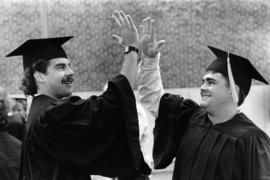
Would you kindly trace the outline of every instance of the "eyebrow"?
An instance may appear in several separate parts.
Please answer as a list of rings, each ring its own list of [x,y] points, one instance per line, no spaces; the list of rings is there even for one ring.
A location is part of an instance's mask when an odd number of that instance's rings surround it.
[[[67,63],[59,63],[54,65],[56,66],[54,67],[65,66],[70,66],[70,63],[66,64]]]
[[[216,79],[208,77],[204,78],[202,78],[202,81],[215,81],[216,83]]]

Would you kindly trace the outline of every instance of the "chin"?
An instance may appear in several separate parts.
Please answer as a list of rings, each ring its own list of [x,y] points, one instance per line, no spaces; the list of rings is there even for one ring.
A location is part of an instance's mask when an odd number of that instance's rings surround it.
[[[202,101],[201,100],[200,105],[202,108],[206,108],[208,106],[208,102]]]
[[[71,96],[72,95],[72,91],[66,93],[66,97]]]
[[[66,98],[72,95],[72,92],[64,92],[66,93],[62,93],[61,96],[62,98]]]

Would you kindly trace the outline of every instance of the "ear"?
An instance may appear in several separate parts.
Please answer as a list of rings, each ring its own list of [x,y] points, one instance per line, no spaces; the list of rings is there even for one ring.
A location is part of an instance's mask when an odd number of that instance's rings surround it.
[[[238,99],[239,99],[239,93],[240,93],[240,89],[239,86],[237,84],[235,84],[235,91],[236,91],[236,94],[238,96]],[[229,90],[230,91],[230,96],[231,96],[231,98],[233,98],[233,94],[231,90]],[[229,88],[229,89],[231,89]],[[239,101],[239,100],[238,101]]]
[[[34,76],[35,79],[37,83],[44,83],[46,79],[46,75],[43,73],[35,71]]]
[[[240,89],[238,85],[236,83],[235,85],[235,89],[238,96],[239,98]]]

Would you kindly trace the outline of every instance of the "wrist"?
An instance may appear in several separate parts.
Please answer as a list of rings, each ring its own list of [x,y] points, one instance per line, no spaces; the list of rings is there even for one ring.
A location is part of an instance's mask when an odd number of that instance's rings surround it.
[[[139,53],[139,49],[137,47],[130,45],[126,47],[125,46],[124,54],[129,54],[131,52],[136,52],[138,54]]]
[[[137,43],[132,43],[128,45],[134,47],[138,49],[139,49],[139,44]]]
[[[147,70],[159,69],[159,63],[160,57],[160,53],[159,53],[154,57],[150,57],[146,55],[143,54],[142,69]]]
[[[157,51],[151,51],[149,52],[148,50],[148,53],[145,53],[146,56],[150,58],[156,58],[156,56],[161,52]]]

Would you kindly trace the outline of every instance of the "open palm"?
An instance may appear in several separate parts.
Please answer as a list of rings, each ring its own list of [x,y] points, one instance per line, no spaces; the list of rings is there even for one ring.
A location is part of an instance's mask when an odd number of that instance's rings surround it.
[[[148,17],[143,20],[143,24],[140,28],[140,46],[141,50],[143,53],[145,55],[152,58],[156,57],[159,51],[159,48],[166,42],[163,40],[157,41],[156,39],[156,35],[154,25],[154,20],[149,17]]]
[[[133,21],[129,15],[127,15],[122,11],[115,11],[113,15],[113,17],[115,20],[115,21],[120,28],[119,36],[114,34],[112,37],[118,42],[118,44],[123,47],[132,46],[138,48],[139,44],[139,34],[137,29]]]

